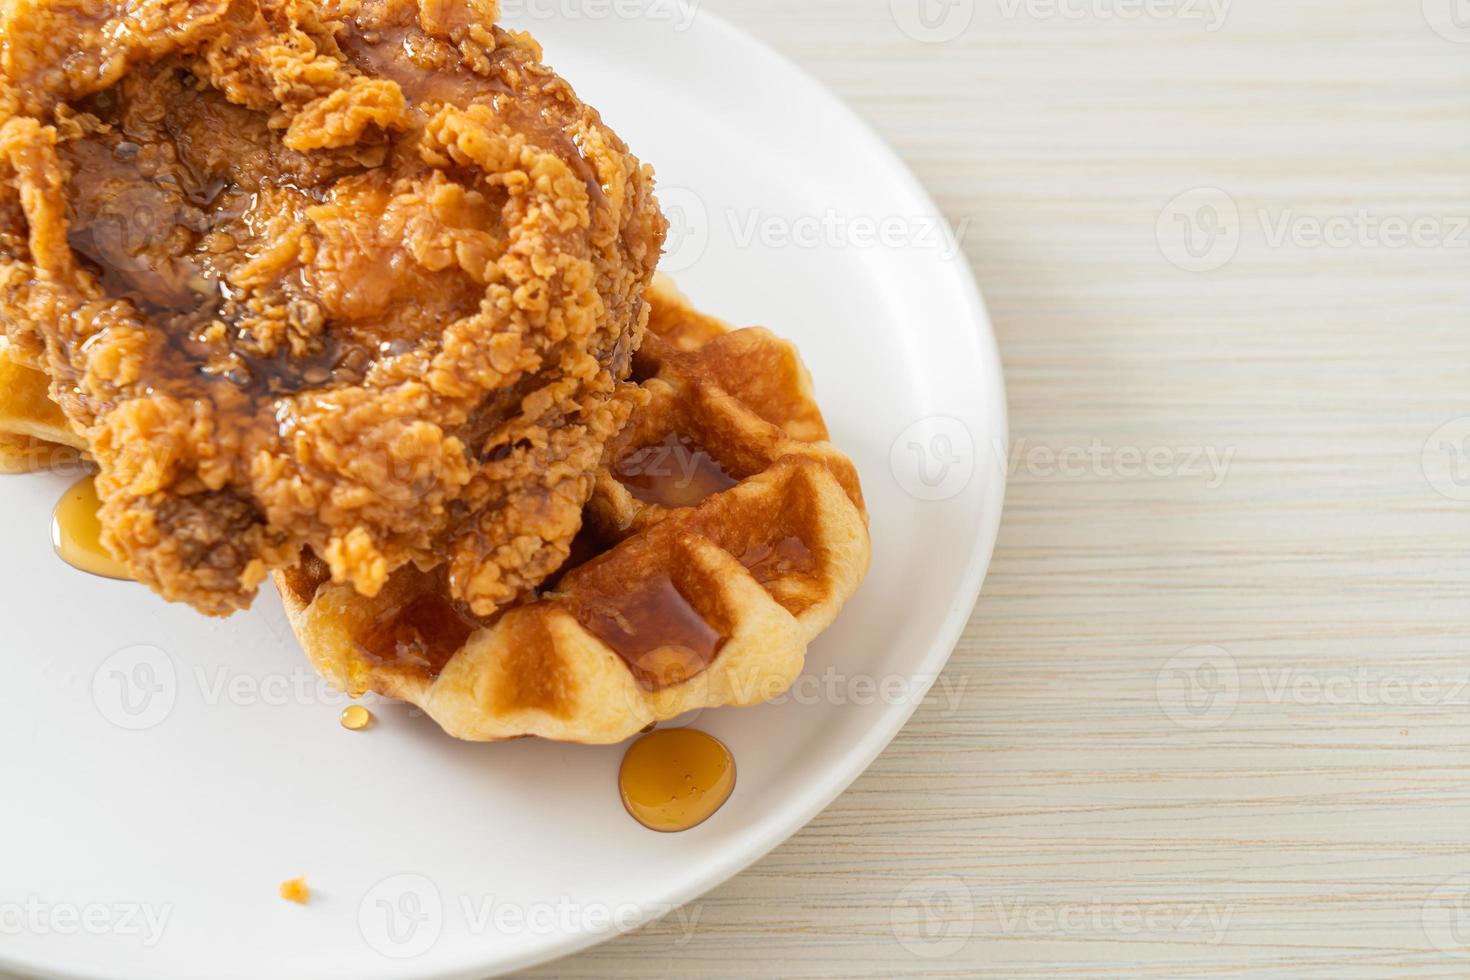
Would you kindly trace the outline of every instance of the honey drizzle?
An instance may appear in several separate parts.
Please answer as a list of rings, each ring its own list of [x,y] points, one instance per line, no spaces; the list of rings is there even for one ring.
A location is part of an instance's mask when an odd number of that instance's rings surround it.
[[[422,669],[430,676],[436,676],[479,626],[443,593],[427,592],[356,631],[355,639],[374,658],[383,663]]]
[[[786,536],[775,544],[760,542],[752,546],[739,556],[739,560],[748,569],[755,580],[763,585],[774,580],[794,574],[809,574],[812,568],[812,554],[810,549],[798,535]]]
[[[648,690],[656,690],[686,681],[699,673],[713,661],[725,639],[691,604],[667,573],[660,573],[630,586],[624,595],[577,602],[576,616],[583,625],[615,651],[625,661],[639,683]]]
[[[74,483],[65,493],[55,508],[52,521],[52,542],[58,556],[77,569],[102,577],[127,581],[132,578],[123,562],[112,555],[100,542],[101,525],[98,515],[100,503],[92,476],[86,476]]]
[[[321,586],[331,579],[330,568],[308,548],[302,552],[301,561],[297,565],[282,570],[280,574],[287,589],[296,600],[303,604],[310,603]]]
[[[629,814],[646,828],[667,833],[688,830],[705,821],[723,806],[732,794],[736,780],[735,763],[729,749],[716,738],[695,729],[679,728],[655,731],[640,738],[627,750],[619,771],[620,796]]]
[[[756,581],[769,592],[774,600],[794,615],[801,615],[812,605],[815,565],[811,549],[800,536],[788,535],[775,542],[758,541],[736,556]]]
[[[658,442],[641,447],[622,457],[613,469],[616,477],[635,498],[643,502],[673,509],[694,506],[706,498],[735,486],[737,482],[709,452],[688,436],[681,433],[669,432]]]
[[[436,677],[476,631],[492,622],[472,615],[466,607],[450,598],[443,568],[426,573],[409,564],[393,572],[377,596],[365,598],[346,585],[326,586],[331,578],[329,568],[308,549],[297,566],[282,576],[284,591],[302,604],[313,605],[332,620],[338,621],[362,658],[374,664],[431,678]]]

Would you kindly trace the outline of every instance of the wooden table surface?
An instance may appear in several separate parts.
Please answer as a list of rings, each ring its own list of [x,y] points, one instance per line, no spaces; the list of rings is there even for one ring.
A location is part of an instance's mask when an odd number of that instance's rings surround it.
[[[674,919],[536,971],[542,977],[823,976],[1470,976],[1470,7],[1462,0],[1282,0],[921,0],[845,0],[704,0],[702,4],[783,50],[847,100],[899,149],[957,227],[990,307],[1008,375],[1013,441],[1007,513],[985,590],[945,677],[959,698],[932,698],[865,776],[796,838]]]

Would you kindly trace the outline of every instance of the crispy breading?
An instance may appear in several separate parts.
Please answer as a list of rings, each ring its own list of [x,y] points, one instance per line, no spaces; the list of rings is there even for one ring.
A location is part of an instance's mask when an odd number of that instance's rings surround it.
[[[20,359],[49,373],[53,395],[98,462],[104,539],[142,580],[166,597],[221,616],[246,606],[271,569],[292,566],[306,547],[325,558],[335,579],[373,596],[396,567],[447,565],[452,596],[486,616],[535,585],[565,559],[606,441],[625,421],[630,401],[615,397],[648,318],[644,296],[666,228],[652,195],[652,174],[541,59],[533,39],[494,26],[494,0],[13,0],[0,8],[0,319]]]

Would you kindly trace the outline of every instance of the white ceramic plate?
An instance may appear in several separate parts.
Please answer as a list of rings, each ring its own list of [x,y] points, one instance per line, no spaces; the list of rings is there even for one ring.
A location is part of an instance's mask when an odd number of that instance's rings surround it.
[[[351,734],[337,726],[340,699],[316,683],[270,594],[252,612],[219,623],[157,600],[137,586],[94,579],[65,567],[49,550],[48,515],[66,481],[57,476],[7,478],[0,487],[8,517],[0,529],[5,620],[0,692],[0,966],[42,975],[145,978],[298,976],[372,978],[478,977],[546,961],[653,918],[730,878],[804,825],[856,778],[899,730],[945,662],[973,606],[993,544],[1003,497],[1004,398],[1000,366],[978,292],[925,194],[899,160],[837,100],[780,57],[712,16],[651,2],[644,17],[534,16],[567,4],[524,6],[511,22],[534,29],[553,63],[646,160],[655,162],[676,230],[667,264],[696,303],[738,324],[762,323],[799,342],[837,442],[857,460],[871,513],[875,557],[867,584],[811,653],[798,694],[761,708],[708,711],[697,722],[732,748],[740,777],[732,799],[713,819],[684,835],[653,834],[624,814],[614,783],[622,751],[525,741],[501,745],[456,744],[404,706],[381,705],[375,729]],[[279,882],[305,874],[315,897],[302,908],[275,896]]]

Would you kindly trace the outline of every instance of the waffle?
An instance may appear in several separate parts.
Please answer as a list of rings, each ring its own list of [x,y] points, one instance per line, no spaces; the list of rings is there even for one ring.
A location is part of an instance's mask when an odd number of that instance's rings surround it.
[[[11,356],[8,346],[0,342],[0,473],[32,472],[78,463],[85,443],[72,429],[59,408],[49,397],[47,377],[44,373],[21,364]]]
[[[313,555],[275,576],[292,626],[314,665],[330,682],[355,696],[371,691],[418,705],[452,736],[481,742],[527,736],[595,744],[616,743],[653,724],[699,708],[760,703],[785,691],[800,673],[808,644],[829,625],[866,573],[870,547],[862,496],[853,463],[831,445],[806,372],[793,346],[761,328],[734,329],[693,309],[667,282],[658,282],[649,293],[652,311],[647,339],[635,359],[634,380],[620,396],[636,402],[630,424],[608,446],[570,558],[535,593],[492,619],[477,619],[449,599],[442,570],[401,569],[373,599],[331,581],[325,565]]]

